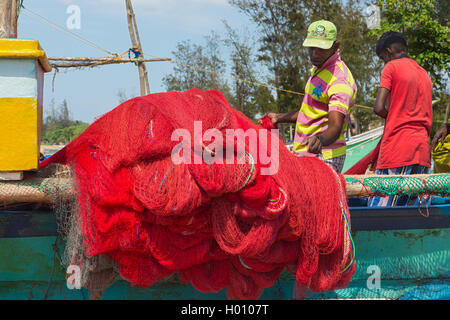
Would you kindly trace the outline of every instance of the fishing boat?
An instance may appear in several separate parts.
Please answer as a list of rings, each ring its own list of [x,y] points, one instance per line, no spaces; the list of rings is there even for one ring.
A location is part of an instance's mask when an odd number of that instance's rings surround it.
[[[356,272],[347,288],[308,296],[314,299],[444,299],[450,299],[450,200],[443,198],[434,198],[430,208],[404,207],[369,208],[361,201],[353,201],[350,208],[353,240],[356,250]],[[57,235],[57,223],[53,211],[30,207],[22,210],[0,210],[0,299],[88,299],[88,292],[84,289],[71,291],[66,284],[66,271],[62,269],[58,256],[63,250],[63,242],[56,243]],[[145,290],[132,286],[124,280],[119,280],[106,290],[104,299],[136,300],[143,299],[226,299],[225,291],[215,294],[202,294],[189,285],[182,285],[174,278],[168,278]],[[261,299],[292,299],[295,278],[284,272],[274,287],[265,290]]]
[[[450,299],[450,198],[433,197],[430,205],[425,207],[382,207],[372,208],[367,206],[367,197],[349,198],[352,230],[356,262],[356,272],[347,288],[316,294],[307,294],[306,299]],[[61,299],[80,300],[90,298],[87,289],[69,289],[66,278],[66,270],[61,267],[60,256],[65,244],[58,236],[58,217],[49,205],[44,205],[28,198],[28,201],[20,201],[0,207],[0,299]],[[2,40],[4,51],[0,50],[0,77],[9,77],[1,84],[15,82],[14,86],[0,88],[0,102],[9,108],[2,108],[1,120],[7,119],[8,125],[0,125],[0,143],[8,149],[17,152],[0,153],[0,177],[21,180],[25,171],[38,169],[40,127],[42,119],[42,74],[51,70],[44,52],[36,41]],[[189,285],[183,285],[174,277],[169,277],[145,290],[132,286],[123,279],[116,280],[106,291],[103,299],[138,300],[226,299],[225,290],[215,294],[202,294]],[[381,136],[382,128],[354,138],[349,141],[349,161],[346,166],[351,166],[373,149]],[[265,289],[260,299],[293,299],[294,277],[285,271],[273,287]],[[26,178],[15,192],[20,197],[21,188],[26,188]],[[0,181],[0,185],[11,185]]]
[[[346,288],[324,293],[307,294],[306,299],[408,299],[429,300],[450,299],[450,198],[433,196],[429,205],[406,207],[367,207],[367,197],[349,197],[351,222],[356,261],[356,271],[350,283]],[[0,299],[89,299],[88,290],[70,290],[66,281],[66,271],[61,267],[60,256],[65,244],[58,239],[58,218],[50,208],[30,204],[16,209],[0,210]],[[142,299],[158,300],[207,299],[226,299],[225,291],[214,294],[203,294],[189,285],[183,285],[174,277],[169,277],[145,290],[132,286],[124,280],[118,280],[106,290],[103,299],[137,300]],[[295,277],[285,271],[273,287],[264,290],[261,299],[293,299]]]

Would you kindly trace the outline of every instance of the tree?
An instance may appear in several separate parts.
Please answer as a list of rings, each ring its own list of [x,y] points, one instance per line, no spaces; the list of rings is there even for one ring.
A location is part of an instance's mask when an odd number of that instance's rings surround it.
[[[190,41],[185,41],[178,43],[176,51],[172,52],[178,64],[175,65],[173,73],[164,77],[163,81],[168,91],[185,91],[193,88],[197,88],[203,90],[218,90],[222,92],[228,100],[231,96],[230,89],[226,81],[220,76],[226,72],[226,63],[221,57],[220,38],[217,34],[213,33],[206,37],[206,46],[194,44]]]
[[[433,124],[431,134],[432,137],[441,124],[445,121],[446,112],[449,107],[450,99],[448,91],[448,74],[450,67],[450,48],[449,44],[450,32],[448,19],[449,15],[449,4],[448,0],[382,0],[374,2],[380,7],[382,11],[381,29],[372,31],[371,34],[378,37],[384,32],[391,30],[403,33],[408,43],[408,52],[410,57],[415,60],[429,73],[434,85],[433,95],[439,102],[434,105],[433,116]]]
[[[89,124],[76,120],[77,121],[72,120],[70,109],[66,100],[64,100],[56,109],[55,102],[52,98],[49,109],[43,123],[42,136],[42,142],[53,144],[67,143],[74,139],[84,131],[89,125]]]
[[[380,0],[374,2],[381,8],[382,14],[381,29],[372,31],[372,34],[379,37],[383,33],[390,30],[400,32],[404,35],[408,43],[408,51],[410,56],[420,64],[423,68],[429,72],[436,89],[444,89],[448,80],[448,72],[450,68],[450,48],[449,44],[450,34],[450,30],[448,26],[448,1],[424,0]]]
[[[352,72],[357,83],[359,93],[357,99],[357,104],[368,104],[371,99],[370,94],[373,89],[378,73],[378,66],[373,50],[374,41],[369,35],[358,2],[350,0],[345,2],[334,0],[329,1],[321,0],[304,1],[294,0],[230,0],[229,2],[251,18],[258,28],[260,45],[259,50],[259,62],[265,63],[272,76],[270,83],[279,88],[297,92],[304,92],[304,88],[310,74],[311,65],[306,51],[302,44],[307,34],[307,28],[311,22],[321,19],[331,20],[336,24],[338,31],[338,39],[341,43],[341,56]],[[294,94],[277,91],[276,100],[277,109],[271,111],[285,112],[299,109],[302,101],[302,97]],[[359,127],[367,129],[370,122],[376,119],[371,111],[355,109],[354,116],[361,123]]]
[[[231,4],[247,15],[256,26],[257,31],[254,35],[256,43],[232,30],[225,22],[227,37],[224,42],[231,50],[231,73],[234,80],[230,86],[219,74],[225,73],[226,65],[220,54],[220,39],[214,32],[208,37],[206,46],[195,45],[188,41],[179,43],[174,54],[177,65],[172,73],[163,79],[168,90],[185,90],[196,87],[203,90],[216,89],[223,92],[228,101],[251,118],[268,111],[283,112],[299,110],[302,102],[304,89],[312,68],[307,51],[302,45],[307,33],[307,28],[311,22],[321,19],[333,20],[338,29],[338,39],[341,43],[341,56],[352,72],[358,87],[357,104],[372,104],[374,90],[379,74],[380,64],[373,51],[375,40],[369,33],[361,12],[361,1],[315,0],[228,0]],[[354,108],[353,117],[357,122],[358,133],[369,128],[369,124],[374,122],[377,118],[371,110]],[[277,89],[256,85],[255,82],[264,82]]]
[[[131,93],[129,96],[127,93],[124,89],[119,89],[117,92],[117,96],[119,104],[121,104],[137,96],[135,93]]]
[[[269,111],[274,109],[274,100],[270,90],[266,87],[262,86],[256,84],[260,75],[257,76],[255,56],[253,49],[254,45],[247,34],[243,38],[224,21],[227,32],[227,39],[223,42],[231,49],[232,75],[235,79],[233,85],[233,96],[230,102],[233,105],[251,119],[256,120],[255,116]]]

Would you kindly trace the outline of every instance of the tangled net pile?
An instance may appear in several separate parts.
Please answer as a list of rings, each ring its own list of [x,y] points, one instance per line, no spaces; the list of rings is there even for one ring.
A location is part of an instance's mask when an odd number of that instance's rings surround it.
[[[186,92],[159,93],[129,100],[100,118],[81,135],[63,149],[42,163],[42,168],[51,163],[69,164],[73,169],[77,192],[77,210],[75,225],[85,255],[88,259],[102,257],[113,263],[105,265],[107,270],[115,270],[131,284],[146,288],[174,273],[184,285],[190,283],[200,292],[218,292],[226,287],[228,299],[258,299],[264,289],[273,286],[284,268],[296,275],[296,287],[318,292],[347,286],[355,269],[353,258],[354,251],[349,236],[350,229],[344,179],[317,158],[297,158],[281,142],[272,154],[273,133],[256,125],[241,113],[231,108],[220,92],[193,89]],[[234,147],[234,163],[196,163],[194,158],[200,154],[195,148],[195,121],[202,121],[202,136],[208,129],[216,128],[224,138],[226,148]],[[256,130],[259,143],[257,155],[245,142],[245,152],[239,154],[236,140],[226,141],[226,129]],[[193,162],[175,164],[171,156],[173,150],[178,150],[182,139],[172,141],[172,134],[176,128],[191,134],[190,147],[178,153]],[[262,175],[261,170],[270,166],[259,159],[261,152],[279,162],[279,169],[274,175]],[[213,148],[210,141],[200,138],[201,154],[212,156],[219,154],[217,147]],[[79,263],[83,258],[75,251],[72,258]]]

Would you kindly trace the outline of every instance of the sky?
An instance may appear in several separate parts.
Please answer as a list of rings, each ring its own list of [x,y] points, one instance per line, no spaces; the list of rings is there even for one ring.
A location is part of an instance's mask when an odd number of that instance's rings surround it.
[[[190,40],[194,43],[204,44],[204,38],[213,31],[223,34],[225,29],[222,20],[226,20],[232,28],[240,30],[246,27],[250,22],[238,9],[229,5],[227,0],[132,0],[144,52],[154,56],[171,58],[177,44],[184,40]],[[57,106],[66,98],[74,119],[91,123],[98,117],[119,105],[118,92],[122,89],[128,97],[136,96],[140,92],[138,72],[135,64],[122,64],[105,66],[58,74],[52,72],[45,75],[44,94],[44,110],[48,109],[53,98]],[[67,26],[67,21],[73,25],[73,11],[68,11],[68,7],[76,5],[80,10],[80,29],[72,29],[71,31],[113,53],[122,53],[131,47],[125,8],[125,0],[24,0],[24,7],[69,30]],[[33,14],[24,10],[19,19],[18,38],[38,40],[49,57],[102,57],[108,54],[96,48],[89,46],[32,19]],[[164,92],[163,77],[171,73],[174,64],[168,62],[147,62],[151,93]]]

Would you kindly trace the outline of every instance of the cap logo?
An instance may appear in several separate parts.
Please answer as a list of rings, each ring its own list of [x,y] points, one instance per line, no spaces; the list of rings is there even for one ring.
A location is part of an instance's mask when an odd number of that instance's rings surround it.
[[[327,34],[325,31],[326,30],[324,26],[320,25],[318,25],[315,30],[311,32],[311,35],[318,38],[327,38],[328,35]]]

